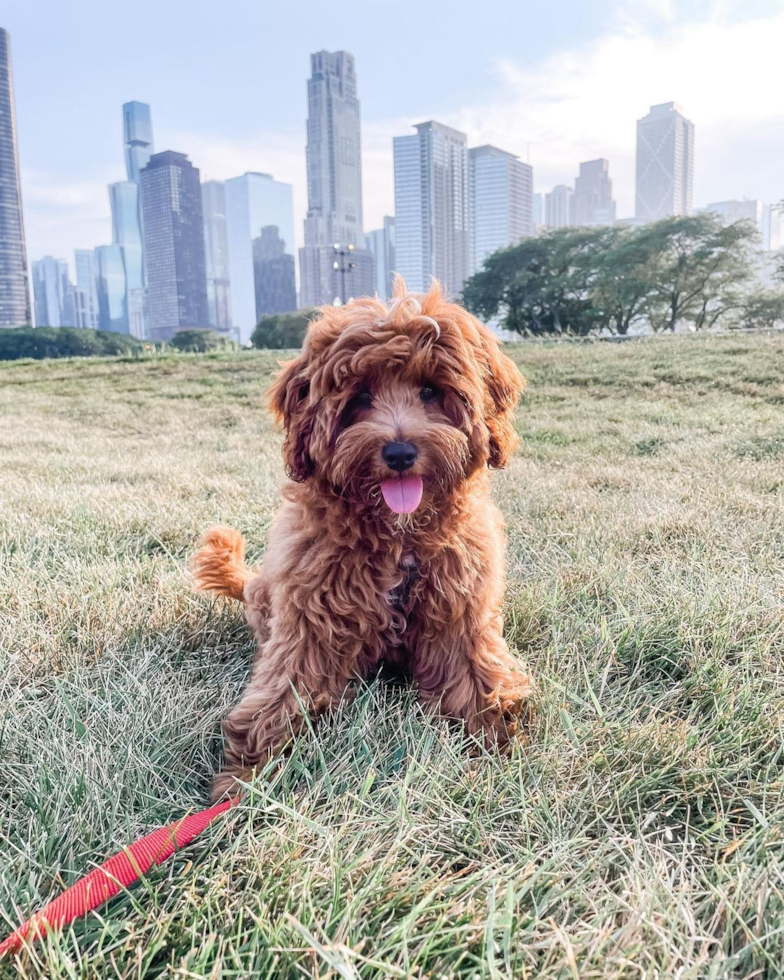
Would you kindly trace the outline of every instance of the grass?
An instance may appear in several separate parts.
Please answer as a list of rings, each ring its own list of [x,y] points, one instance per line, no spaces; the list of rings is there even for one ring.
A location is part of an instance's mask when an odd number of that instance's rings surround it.
[[[518,416],[522,447],[511,468],[493,478],[510,533],[507,635],[538,679],[537,712],[528,738],[509,759],[471,758],[442,724],[423,715],[409,691],[378,683],[297,744],[288,762],[244,804],[140,886],[0,969],[0,976],[179,978],[224,977],[767,977],[781,975],[784,944],[784,336],[659,338],[628,344],[523,345],[512,349],[531,385]],[[184,565],[199,531],[217,519],[241,528],[259,557],[280,495],[279,438],[259,404],[274,357],[250,353],[153,360],[0,364],[0,931],[6,931],[110,853],[184,811],[201,808],[220,751],[219,722],[243,686],[253,650],[239,608],[190,593]]]

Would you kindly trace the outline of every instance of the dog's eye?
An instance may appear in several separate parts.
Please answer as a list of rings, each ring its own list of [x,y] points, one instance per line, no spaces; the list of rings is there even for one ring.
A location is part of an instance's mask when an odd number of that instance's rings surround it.
[[[438,397],[439,393],[438,389],[430,385],[424,385],[420,391],[420,399],[424,402],[429,402]]]
[[[351,411],[358,409],[366,409],[372,407],[372,395],[370,391],[366,390],[359,392],[352,397],[349,402],[347,408]]]

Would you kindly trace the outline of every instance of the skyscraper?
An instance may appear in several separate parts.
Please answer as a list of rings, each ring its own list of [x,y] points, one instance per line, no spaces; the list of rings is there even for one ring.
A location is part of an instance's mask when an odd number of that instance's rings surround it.
[[[129,334],[129,322],[125,267],[122,246],[115,244],[95,247],[94,258],[97,305],[98,329]]]
[[[348,295],[355,296],[373,292],[373,259],[364,247],[362,203],[360,109],[354,58],[350,53],[322,51],[311,55],[311,76],[308,82],[307,156],[308,210],[305,222],[305,245],[300,251],[301,298],[303,307],[334,302],[341,292],[340,260],[335,258],[334,245],[353,247],[352,267],[345,288]]]
[[[16,130],[15,104],[11,66],[10,37],[5,29],[0,28],[0,328],[32,324],[27,260],[24,231]]]
[[[154,148],[150,106],[142,102],[133,101],[123,104],[123,126],[127,179],[138,184],[141,170],[146,166],[154,152]]]
[[[85,249],[76,249],[74,253],[76,272],[76,326],[84,328],[98,329],[98,305],[96,287],[95,254],[93,250]]]
[[[294,311],[296,308],[295,257],[285,251],[285,241],[281,238],[279,228],[275,226],[262,227],[259,236],[253,242],[253,256],[257,323],[263,316]]]
[[[202,202],[199,170],[192,165],[185,154],[167,151],[153,155],[140,174],[144,243],[147,262],[148,300],[150,335],[155,339],[168,339],[181,328],[205,328],[208,324],[208,318]]]
[[[32,271],[36,326],[44,326],[59,327],[76,325],[74,288],[70,281],[67,262],[47,256],[32,263]]]
[[[390,300],[394,273],[396,268],[395,217],[384,216],[382,228],[368,232],[365,237],[366,247],[373,256],[375,289],[382,300]]]
[[[540,192],[533,193],[533,219],[535,232],[538,232],[545,224],[545,211],[544,194]]]
[[[219,181],[209,181],[202,184],[202,201],[204,228],[207,292],[210,325],[219,330],[226,330],[232,327],[232,319],[226,219],[226,201],[224,184]]]
[[[256,286],[254,270],[253,241],[260,235],[262,227],[273,226],[278,228],[286,253],[295,255],[293,196],[292,185],[275,180],[271,175],[263,173],[247,173],[225,181],[225,210],[233,325],[239,329],[241,343],[247,344],[257,322],[256,307]]]
[[[573,189],[565,185],[556,185],[553,190],[545,195],[545,224],[548,229],[566,227],[571,224],[571,205],[573,194]]]
[[[429,121],[415,126],[417,134],[393,138],[394,154],[397,268],[412,291],[428,290],[432,276],[438,278],[449,295],[458,296],[469,271],[468,187],[468,153],[465,134],[435,121]]]
[[[134,336],[140,338],[144,336],[144,283],[143,250],[140,226],[139,197],[139,189],[137,183],[131,180],[110,184],[109,189],[112,218],[112,243],[121,247],[125,274],[126,303],[129,332]]]
[[[609,162],[605,159],[602,158],[580,163],[571,204],[571,224],[578,226],[596,226],[613,224],[616,217],[616,206],[612,196],[612,182],[609,176]]]
[[[533,208],[533,168],[515,155],[489,145],[469,149],[469,192],[470,270],[472,274],[481,268],[486,257],[497,250],[519,242],[522,237],[534,235]]]
[[[654,221],[671,215],[687,215],[693,212],[694,126],[683,114],[675,102],[652,106],[648,114],[637,122],[636,181],[636,219],[640,222]]]

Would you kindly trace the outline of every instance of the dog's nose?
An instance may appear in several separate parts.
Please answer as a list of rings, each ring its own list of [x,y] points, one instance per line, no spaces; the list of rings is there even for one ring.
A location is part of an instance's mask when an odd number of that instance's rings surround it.
[[[385,445],[382,450],[382,457],[385,463],[393,470],[400,472],[404,471],[412,467],[417,459],[418,451],[414,444],[407,442],[392,442]]]

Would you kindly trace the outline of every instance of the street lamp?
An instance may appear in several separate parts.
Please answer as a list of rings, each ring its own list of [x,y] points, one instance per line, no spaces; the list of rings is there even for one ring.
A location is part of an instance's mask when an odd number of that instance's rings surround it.
[[[339,298],[342,306],[346,303],[346,274],[351,272],[357,267],[357,263],[351,260],[354,247],[352,243],[344,247],[339,243],[333,243],[333,250],[335,257],[333,261],[333,271],[340,273],[340,294]]]

